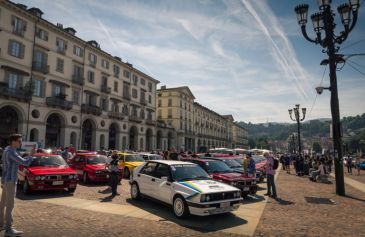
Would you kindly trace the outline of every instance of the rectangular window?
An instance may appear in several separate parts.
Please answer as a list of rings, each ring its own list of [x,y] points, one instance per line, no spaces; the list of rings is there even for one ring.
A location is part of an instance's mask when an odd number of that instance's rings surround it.
[[[102,110],[107,111],[108,111],[108,103],[106,98],[102,98],[101,100],[101,104]]]
[[[96,65],[97,61],[97,56],[95,54],[91,53],[89,53],[89,60],[90,64],[95,65]]]
[[[73,94],[72,100],[74,104],[79,105],[80,93],[80,91],[76,90],[75,91],[74,89]]]
[[[24,58],[24,54],[25,46],[21,43],[14,40],[9,40],[9,46],[8,51],[9,55],[19,58]]]
[[[137,86],[138,82],[138,76],[137,75],[133,75],[133,84]]]
[[[168,109],[168,118],[172,118],[172,109]]]
[[[116,81],[114,81],[114,91],[117,92],[118,92],[118,82]]]
[[[152,96],[150,95],[148,96],[149,100],[148,98],[150,104],[152,104]]]
[[[133,98],[137,98],[138,97],[138,93],[136,89],[132,89],[132,96]]]
[[[113,67],[114,76],[118,78],[119,78],[120,70],[119,66],[115,65]]]
[[[172,105],[172,99],[168,99],[168,106],[171,107]]]
[[[33,96],[36,96],[41,97],[42,95],[42,81],[40,80],[34,79],[33,82],[34,83],[34,87]]]
[[[152,83],[150,82],[149,81],[148,86],[149,92],[152,92]]]
[[[128,70],[124,70],[123,72],[123,76],[127,78],[130,78],[130,72]]]
[[[20,80],[20,76],[18,74],[10,73],[8,75],[8,87],[11,89],[15,89],[21,86]]]
[[[162,110],[158,110],[158,119],[161,119],[162,117]]]
[[[94,83],[94,79],[95,75],[94,77],[94,72],[92,71],[88,71],[88,80],[90,83]]]
[[[74,55],[81,57],[83,57],[83,49],[75,45],[74,46]]]
[[[160,100],[158,100],[158,107],[161,107],[162,105],[162,101]]]
[[[141,78],[140,81],[141,85],[145,85],[145,79]]]
[[[66,41],[60,38],[56,38],[56,42],[57,50],[58,53],[64,54],[67,49],[67,45]]]
[[[109,69],[109,62],[103,59],[102,60],[102,67],[106,69]]]
[[[53,96],[60,96],[58,95],[63,94],[62,91],[62,87],[60,85],[54,84],[53,89]]]
[[[75,65],[74,68],[74,78],[80,80],[83,78],[83,71],[82,67]]]
[[[64,71],[64,60],[59,58],[57,58],[57,62],[56,71],[63,73]]]
[[[13,16],[12,15],[12,19],[11,23],[13,27],[13,33],[23,37],[24,35],[25,30],[26,32],[26,22],[23,20],[17,17]]]
[[[36,30],[36,37],[37,37],[45,41],[48,41],[48,32],[42,29],[37,27]]]

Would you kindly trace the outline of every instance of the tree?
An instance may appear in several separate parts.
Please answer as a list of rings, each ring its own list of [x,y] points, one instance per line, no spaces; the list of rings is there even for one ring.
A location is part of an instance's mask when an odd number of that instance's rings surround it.
[[[318,143],[320,142],[314,142],[312,148],[316,153],[321,153],[322,152],[322,148],[320,144]]]

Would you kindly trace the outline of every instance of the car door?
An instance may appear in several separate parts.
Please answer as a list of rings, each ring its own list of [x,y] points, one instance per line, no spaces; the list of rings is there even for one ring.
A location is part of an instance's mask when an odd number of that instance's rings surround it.
[[[152,196],[152,197],[164,202],[170,204],[172,203],[171,199],[172,185],[171,186],[172,177],[171,173],[170,168],[168,165],[159,163],[156,168],[154,174],[154,178],[151,179],[152,182],[151,186],[153,191]]]
[[[137,180],[140,190],[141,193],[146,195],[151,196],[152,190],[152,183],[154,179],[155,181],[154,173],[157,163],[155,162],[148,162],[141,170],[137,175]]]

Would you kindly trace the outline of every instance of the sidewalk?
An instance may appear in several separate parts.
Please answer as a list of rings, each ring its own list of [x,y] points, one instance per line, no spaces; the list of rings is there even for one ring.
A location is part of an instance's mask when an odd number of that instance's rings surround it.
[[[335,193],[335,187],[333,178],[329,178],[334,184],[326,184],[311,182],[306,176],[300,177],[286,174],[282,169],[277,181],[277,189],[279,200],[269,199],[254,236],[352,236],[365,236],[364,228],[365,224],[365,193],[358,190],[346,184],[346,192],[348,196],[344,197],[337,196]]]
[[[352,169],[352,174],[349,174],[347,169],[348,168],[344,166],[344,176],[352,179],[362,183],[365,184],[365,170],[360,170],[360,175],[357,175],[358,173],[357,169],[353,168]]]

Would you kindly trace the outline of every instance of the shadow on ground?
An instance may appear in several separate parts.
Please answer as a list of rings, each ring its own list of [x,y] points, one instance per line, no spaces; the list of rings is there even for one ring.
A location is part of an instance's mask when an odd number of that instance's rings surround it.
[[[144,198],[143,201],[136,201],[131,199],[127,199],[128,203],[152,214],[160,217],[160,222],[168,221],[190,229],[204,233],[214,232],[241,225],[247,224],[247,221],[237,216],[233,213],[228,213],[210,216],[201,217],[199,216],[193,216],[193,215],[186,219],[179,219],[174,216],[171,206],[165,205],[161,203],[156,202],[146,198]]]

